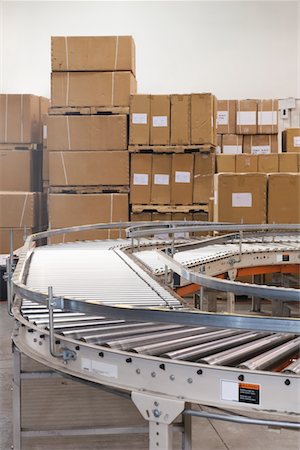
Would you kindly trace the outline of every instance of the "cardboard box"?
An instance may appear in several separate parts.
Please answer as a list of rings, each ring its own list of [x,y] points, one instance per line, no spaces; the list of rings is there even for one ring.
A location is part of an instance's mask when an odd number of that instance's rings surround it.
[[[278,139],[277,135],[248,135],[244,136],[243,147],[243,153],[251,153],[257,155],[274,153],[278,153]]]
[[[37,96],[25,94],[0,94],[0,143],[41,143],[40,98]]]
[[[47,122],[46,124],[48,114],[48,110],[50,106],[50,101],[48,98],[44,97],[39,97],[40,120],[41,124],[40,129],[40,141],[45,147],[47,144]]]
[[[209,198],[213,196],[214,190],[213,183],[214,179],[215,167],[215,154],[211,153],[199,153],[194,155],[194,172],[193,203],[202,203],[209,204]]]
[[[96,151],[82,152],[49,152],[50,164],[50,186],[85,186],[125,185],[129,185],[129,154],[123,151],[103,152]]]
[[[7,148],[7,150],[0,150],[0,191],[32,191],[41,189],[41,162],[42,154],[40,150],[16,150]]]
[[[261,173],[231,174],[222,173],[215,175],[215,191],[214,220],[221,222],[228,222],[250,224],[257,224],[266,223],[267,180],[267,175]]]
[[[217,100],[217,121],[216,119],[217,127],[217,134],[236,134],[236,100]]]
[[[129,106],[130,95],[136,93],[136,80],[134,76],[131,72],[52,72],[51,77],[51,103],[52,107],[77,106],[101,106],[105,107],[124,106]]]
[[[240,155],[236,155],[236,172],[239,173],[257,172],[258,170],[258,158],[256,155],[252,155],[242,154]]]
[[[165,213],[152,212],[152,221],[165,221],[178,220],[172,218],[173,214],[165,212]],[[157,235],[158,238],[162,238],[161,235]]]
[[[48,116],[48,149],[51,151],[80,151],[97,150],[101,151],[108,150],[127,150],[127,119],[126,115],[112,115],[70,116],[66,115],[64,116]]]
[[[132,211],[131,216],[131,221],[134,222],[150,222],[151,220],[151,212],[133,213]]]
[[[216,100],[215,96],[209,93],[202,94],[191,94],[191,144],[199,144],[216,145],[217,140],[216,133],[216,117],[217,109]]]
[[[151,185],[152,163],[152,154],[144,154],[135,153],[131,154],[130,177],[130,202],[133,204],[150,204],[151,200]]]
[[[170,145],[170,96],[166,95],[151,95],[150,106],[150,115],[151,119],[150,126],[150,145]]]
[[[300,174],[280,173],[276,174],[270,174],[268,177],[268,223],[284,223],[297,224],[300,220]]]
[[[257,134],[257,100],[237,100],[236,128],[236,134]]]
[[[31,228],[23,229],[25,228],[14,228],[13,231],[13,250],[17,250],[18,248],[22,247],[27,236],[35,232],[35,230]],[[7,254],[7,256],[10,252],[10,230],[5,228],[0,228],[0,254]]]
[[[52,229],[75,226],[99,223],[124,222],[128,221],[128,194],[50,194],[48,198],[49,218],[49,228]],[[99,231],[95,230],[62,235],[55,238],[51,238],[51,242],[72,241],[76,240],[95,239],[119,238],[119,230],[103,230]]]
[[[236,172],[236,155],[228,155],[220,154],[222,155],[217,155],[216,164],[216,171],[217,173],[226,172],[232,173]]]
[[[243,150],[243,136],[234,134],[227,134],[222,136],[222,153],[226,155],[232,155],[241,154]]]
[[[192,216],[194,221],[207,222],[209,221],[209,213],[206,211],[199,211],[192,214]],[[195,236],[207,236],[208,234],[208,232],[196,232],[192,234]]]
[[[217,136],[217,145],[215,151],[216,154],[221,154],[222,152],[222,136],[223,135],[219,134]]]
[[[258,113],[257,117],[258,129],[258,134],[278,134],[278,100],[276,99],[266,100],[268,99],[257,100]]]
[[[172,158],[172,154],[153,154],[152,159],[152,177],[151,200],[151,204],[169,204],[171,200],[171,180]]]
[[[279,161],[278,154],[270,154],[268,155],[258,155],[258,172],[267,173],[271,173],[278,172],[279,170]],[[250,155],[253,156],[255,155]]]
[[[172,169],[171,192],[171,204],[181,204],[185,205],[192,204],[193,200],[193,178],[194,154],[181,154],[172,154]]]
[[[291,128],[284,130],[282,133],[282,151],[285,152],[300,152],[300,128]]]
[[[129,142],[132,145],[149,145],[150,139],[150,95],[144,95],[139,94],[130,96],[130,120],[129,129],[130,133]]]
[[[171,95],[171,134],[170,145],[190,145],[190,95]]]
[[[56,36],[51,38],[51,55],[52,71],[130,71],[135,75],[135,46],[133,38],[130,36]]]
[[[300,153],[280,153],[282,154],[278,154],[279,162],[279,172],[288,172],[295,173],[300,172]]]
[[[40,202],[40,194],[29,192],[12,192],[0,191],[0,228],[21,228],[27,227],[29,228],[39,226],[39,212],[38,210]]]

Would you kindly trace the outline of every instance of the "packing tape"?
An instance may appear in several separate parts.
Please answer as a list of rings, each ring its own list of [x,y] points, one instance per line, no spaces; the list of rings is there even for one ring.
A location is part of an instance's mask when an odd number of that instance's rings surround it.
[[[66,61],[66,69],[68,72],[69,68],[69,56],[68,45],[67,36],[65,36],[65,45]]]
[[[113,194],[109,194],[111,195],[110,200],[110,223],[112,223],[113,213]],[[108,239],[112,238],[111,237],[111,229],[109,229],[108,232]]]
[[[8,121],[8,94],[6,94],[5,99],[5,133],[4,140],[5,142],[7,141],[7,137]]]
[[[227,128],[227,132],[229,135],[229,131],[231,130],[229,130],[230,114],[229,104],[229,100],[227,100],[227,107],[228,115]]]
[[[21,143],[25,142],[24,141],[24,128],[23,119],[24,113],[23,108],[24,110],[23,105],[23,94],[21,94],[20,102],[21,104],[21,116],[20,127]]]
[[[111,106],[114,106],[114,98],[115,82],[115,72],[112,72],[112,85],[111,100]]]
[[[28,197],[28,192],[27,194],[26,192],[25,197],[22,210],[19,226],[21,229],[23,221],[24,217],[25,211],[26,206]]]
[[[70,132],[69,117],[68,115],[64,116],[66,117],[67,127],[67,133],[68,145],[68,149],[71,150],[71,145]]]
[[[66,168],[65,163],[63,152],[60,152],[62,164],[64,175],[65,180],[65,184],[68,185],[68,181]]]
[[[240,113],[240,100],[237,101],[238,105],[238,109],[237,113]],[[240,133],[241,129],[241,125],[239,124],[237,124],[238,130]]]
[[[66,106],[69,106],[69,93],[70,77],[70,73],[68,72],[65,74],[67,75],[66,84],[66,96],[65,100]]]
[[[118,53],[119,40],[119,36],[116,36],[116,41],[115,54],[114,69],[115,70],[117,70]]]
[[[273,135],[274,130],[273,129],[274,125],[273,124],[273,120],[274,106],[274,99],[272,99],[272,118],[271,131]]]
[[[262,106],[263,100],[260,100],[260,125],[258,125],[259,127],[259,134],[263,133],[262,132]]]

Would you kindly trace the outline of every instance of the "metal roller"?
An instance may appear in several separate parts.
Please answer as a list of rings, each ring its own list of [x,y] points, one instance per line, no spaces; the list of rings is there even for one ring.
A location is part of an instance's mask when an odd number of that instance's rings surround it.
[[[134,323],[128,322],[124,322],[126,323],[115,324],[104,326],[103,327],[100,323],[98,327],[87,328],[81,330],[77,333],[71,330],[64,331],[60,331],[60,334],[63,334],[65,336],[69,336],[76,339],[84,337],[96,337],[101,336],[107,334],[111,334],[115,331],[117,332],[131,330],[129,329],[134,329],[139,332],[143,332],[148,330],[152,332],[152,328],[161,330],[170,329],[178,327],[178,325],[171,325],[159,324],[151,322],[144,323],[138,322]]]
[[[289,334],[279,334],[268,336],[266,332],[267,337],[245,344],[239,346],[235,348],[223,351],[203,358],[197,361],[201,363],[213,365],[227,365],[231,366],[236,364],[245,358],[245,356],[253,356],[261,352],[269,349],[275,346],[283,343],[291,339],[293,337]]]
[[[260,370],[269,369],[273,367],[277,364],[281,362],[283,359],[288,357],[300,350],[300,337],[292,340],[263,354],[256,357],[243,362],[238,367],[240,368],[254,370]]]
[[[96,327],[100,325],[100,324],[104,326],[109,325],[125,323],[125,321],[123,320],[111,320],[103,318],[104,319],[97,319],[89,321],[81,321],[83,320],[74,321],[70,323],[66,322],[56,324],[55,323],[53,328],[56,330],[73,330],[74,332],[78,330],[82,329],[85,327]]]
[[[292,374],[300,374],[300,358],[296,360],[288,366],[282,371],[283,373]]]

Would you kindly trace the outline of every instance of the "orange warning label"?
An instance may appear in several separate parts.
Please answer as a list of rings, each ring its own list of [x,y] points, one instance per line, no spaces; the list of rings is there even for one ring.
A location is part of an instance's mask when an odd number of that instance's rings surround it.
[[[254,384],[243,383],[239,383],[239,402],[257,404],[261,403],[260,402],[260,385]]]

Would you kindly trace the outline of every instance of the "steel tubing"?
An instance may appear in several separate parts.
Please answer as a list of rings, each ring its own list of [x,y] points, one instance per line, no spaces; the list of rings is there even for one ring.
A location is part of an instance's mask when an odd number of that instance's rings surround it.
[[[300,374],[300,358],[296,360],[288,366],[282,371],[283,373],[292,374]]]

